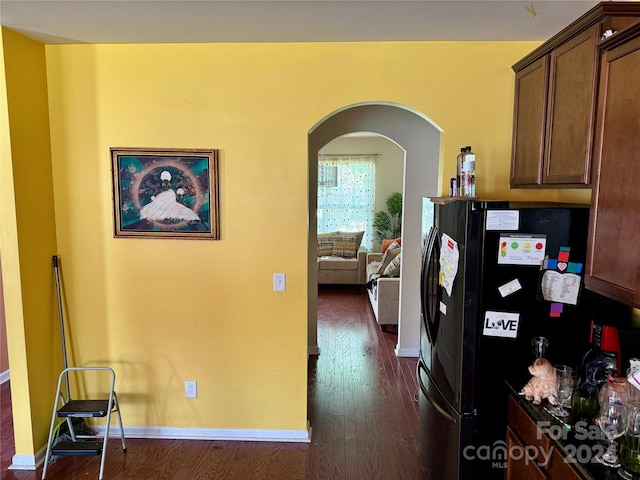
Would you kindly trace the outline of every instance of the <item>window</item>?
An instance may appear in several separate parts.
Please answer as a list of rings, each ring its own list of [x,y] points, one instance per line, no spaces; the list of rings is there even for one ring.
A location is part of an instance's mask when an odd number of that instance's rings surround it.
[[[373,219],[375,204],[375,161],[376,155],[321,155],[318,164],[318,233],[323,233],[340,230],[353,232],[358,231],[365,231],[361,244],[371,251],[373,239]]]

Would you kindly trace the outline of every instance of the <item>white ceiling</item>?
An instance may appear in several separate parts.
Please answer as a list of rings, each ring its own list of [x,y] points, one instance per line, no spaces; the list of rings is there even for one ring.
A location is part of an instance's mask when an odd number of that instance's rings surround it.
[[[598,3],[592,0],[537,0],[526,1],[504,0],[409,0],[257,0],[63,0],[0,0],[0,23],[35,39],[49,43],[164,43],[368,41],[461,40],[546,40]]]
[[[255,1],[229,0],[0,0],[0,23],[33,38],[49,43],[178,43],[225,42],[360,41],[433,40],[546,40],[599,2],[591,0],[543,0],[539,1],[435,0],[261,0]]]

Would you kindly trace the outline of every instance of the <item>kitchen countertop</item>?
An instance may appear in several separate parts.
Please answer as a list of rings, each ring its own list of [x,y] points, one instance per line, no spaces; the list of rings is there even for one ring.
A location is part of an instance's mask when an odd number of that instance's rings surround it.
[[[598,426],[593,423],[589,424],[585,421],[574,423],[569,416],[567,422],[568,426],[561,422],[544,408],[548,403],[544,399],[541,405],[535,405],[518,394],[522,386],[526,383],[526,379],[523,383],[506,381],[509,392],[523,409],[536,423],[541,430],[551,438],[554,448],[560,452],[567,460],[572,463],[572,467],[586,480],[621,480],[617,470],[606,467],[595,460],[595,456],[606,449],[604,441],[597,440],[603,437]]]

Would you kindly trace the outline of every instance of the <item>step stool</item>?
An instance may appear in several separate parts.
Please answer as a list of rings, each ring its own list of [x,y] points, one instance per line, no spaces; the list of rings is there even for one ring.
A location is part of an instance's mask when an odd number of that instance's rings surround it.
[[[51,455],[63,456],[70,455],[101,455],[99,475],[99,480],[103,479],[106,450],[109,433],[111,414],[115,412],[118,418],[122,448],[126,452],[125,438],[117,396],[114,390],[115,382],[115,373],[110,367],[70,367],[63,370],[58,379],[57,392],[55,398],[47,448],[42,476],[42,480],[46,480],[46,473]],[[66,383],[68,391],[69,372],[97,371],[107,373],[111,376],[109,395],[109,399],[87,400],[72,400],[64,396],[61,389],[63,379]],[[105,429],[103,438],[93,436],[81,435],[76,433],[73,424],[73,418],[105,418]],[[54,441],[53,435],[57,418],[65,418],[72,441],[62,442],[53,445]]]

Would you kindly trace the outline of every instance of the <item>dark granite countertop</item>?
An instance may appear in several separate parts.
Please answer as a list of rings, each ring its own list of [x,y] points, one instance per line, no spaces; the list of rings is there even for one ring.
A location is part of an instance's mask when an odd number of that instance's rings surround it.
[[[620,480],[617,469],[608,468],[596,461],[595,456],[606,449],[605,443],[599,428],[596,424],[584,421],[575,422],[571,416],[561,421],[544,408],[549,405],[545,399],[541,405],[536,405],[517,394],[527,380],[521,381],[506,382],[509,392],[523,409],[536,423],[540,429],[550,437],[553,443],[553,447],[559,451],[579,474],[586,480]]]

